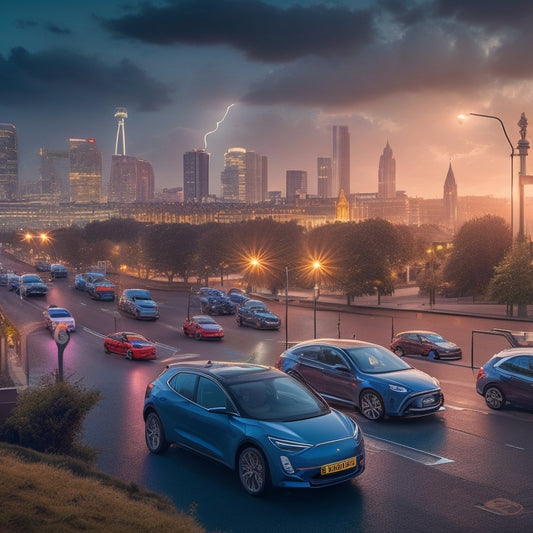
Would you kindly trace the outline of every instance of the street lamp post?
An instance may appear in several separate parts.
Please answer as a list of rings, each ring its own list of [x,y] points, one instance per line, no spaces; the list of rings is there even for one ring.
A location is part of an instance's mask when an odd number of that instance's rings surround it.
[[[506,139],[511,149],[510,160],[510,170],[511,192],[511,233],[514,239],[515,234],[515,230],[516,226],[514,220],[514,176],[513,161],[515,154],[515,150],[513,145],[508,135],[504,125],[501,119],[497,116],[474,113],[470,113],[470,115],[480,117],[492,119],[497,120],[501,126]]]
[[[313,334],[313,338],[316,339],[317,337],[317,302],[319,295],[320,289],[318,283],[318,273],[321,266],[320,261],[315,261],[313,264],[314,277],[313,300],[313,314],[314,318],[313,321],[314,325]]]
[[[288,340],[288,306],[289,296],[288,298],[289,290],[289,270],[288,266],[285,266],[285,275],[286,279],[285,290],[285,349],[288,349],[289,345]]]

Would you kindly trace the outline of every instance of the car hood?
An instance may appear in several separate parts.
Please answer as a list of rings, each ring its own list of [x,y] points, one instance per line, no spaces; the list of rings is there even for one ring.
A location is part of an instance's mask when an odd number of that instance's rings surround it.
[[[279,320],[279,317],[276,315],[270,312],[260,311],[253,311],[253,314],[258,317],[268,319],[275,320]]]
[[[335,410],[321,416],[301,420],[286,422],[279,422],[259,421],[262,430],[274,437],[303,442],[314,445],[322,443],[326,440],[329,442],[337,439],[341,439],[352,436],[354,432],[354,423],[346,416]]]
[[[135,303],[138,307],[147,308],[155,308],[156,306],[156,302],[152,300],[136,300]]]
[[[23,284],[24,286],[29,287],[46,287],[46,284],[43,282],[30,282],[24,281]]]
[[[434,378],[422,371],[412,368],[398,371],[383,373],[368,374],[366,375],[378,377],[379,379],[395,385],[406,387],[415,392],[420,392],[428,390],[432,390],[440,388],[438,384]]]

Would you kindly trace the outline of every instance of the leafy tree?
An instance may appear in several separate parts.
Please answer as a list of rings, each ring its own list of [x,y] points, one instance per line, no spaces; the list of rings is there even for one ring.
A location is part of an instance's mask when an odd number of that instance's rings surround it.
[[[100,392],[95,390],[86,390],[77,384],[72,384],[66,381],[62,381],[40,387],[28,389],[20,394],[14,411],[2,425],[0,435],[2,439],[10,443],[28,447],[41,452],[72,455],[88,458],[92,455],[89,449],[83,445],[79,439],[84,419],[87,414],[99,400],[101,396]]]
[[[473,296],[485,294],[494,272],[494,268],[503,258],[510,248],[512,241],[511,230],[503,218],[492,215],[488,215],[468,221],[460,228],[453,241],[453,248],[443,272],[443,278],[455,292],[459,296]]]
[[[220,275],[221,286],[224,282],[224,273],[228,271],[233,257],[233,252],[232,225],[228,224],[210,223],[200,227],[197,249],[196,260],[198,267],[198,271],[206,275]]]
[[[533,269],[531,253],[531,245],[527,242],[516,242],[498,265],[494,269],[495,273],[489,285],[489,294],[491,298],[498,303],[505,304],[512,309],[512,305],[516,304],[520,307],[533,303]]]

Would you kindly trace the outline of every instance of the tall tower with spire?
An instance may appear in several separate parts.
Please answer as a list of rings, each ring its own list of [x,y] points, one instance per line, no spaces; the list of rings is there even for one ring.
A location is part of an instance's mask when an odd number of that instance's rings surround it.
[[[457,187],[452,167],[450,162],[444,185],[444,192],[443,196],[445,220],[446,224],[451,228],[455,228],[457,224]]]
[[[126,108],[122,107],[118,107],[115,111],[115,115],[114,115],[117,120],[117,129],[115,149],[114,155],[119,155],[118,148],[119,150],[119,142],[122,133],[122,155],[126,155],[125,130],[124,126],[125,120],[128,116]]]
[[[396,162],[391,148],[388,141],[379,160],[378,179],[378,197],[386,199],[395,198],[396,196]]]

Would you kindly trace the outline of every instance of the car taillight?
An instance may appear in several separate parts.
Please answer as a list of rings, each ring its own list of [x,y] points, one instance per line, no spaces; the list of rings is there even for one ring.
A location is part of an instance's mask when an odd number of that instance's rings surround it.
[[[149,397],[151,393],[151,392],[154,387],[153,383],[149,383],[151,384],[147,385],[145,393],[145,399]]]
[[[486,373],[483,367],[481,367],[478,372],[477,379],[479,380],[485,377],[486,375]]]

